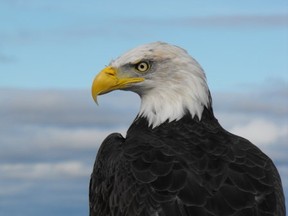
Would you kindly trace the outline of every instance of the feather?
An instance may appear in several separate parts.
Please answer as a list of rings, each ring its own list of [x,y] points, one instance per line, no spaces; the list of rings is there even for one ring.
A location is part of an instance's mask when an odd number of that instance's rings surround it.
[[[126,81],[130,79],[139,81],[120,88],[133,91],[140,95],[141,99],[140,112],[128,130],[125,139],[118,133],[110,134],[103,142],[98,152],[90,180],[89,191],[90,216],[218,216],[285,216],[285,204],[283,190],[279,173],[270,158],[248,140],[232,134],[223,129],[213,114],[212,101],[203,69],[184,49],[164,43],[157,42],[150,44],[144,45],[130,51],[111,62],[109,68],[116,73],[109,76],[120,75],[116,80],[125,77]],[[140,61],[150,65],[146,71],[140,73],[135,67]]]

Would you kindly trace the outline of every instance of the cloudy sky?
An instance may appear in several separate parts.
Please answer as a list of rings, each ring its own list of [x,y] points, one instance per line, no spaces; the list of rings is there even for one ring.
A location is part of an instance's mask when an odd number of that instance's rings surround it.
[[[213,99],[215,113],[221,124],[228,130],[249,139],[274,160],[280,172],[286,193],[288,189],[288,60],[288,0],[244,0],[196,1],[186,0],[140,1],[124,0],[120,1],[64,0],[60,1],[36,0],[0,0],[0,173],[0,216],[41,215],[88,215],[88,186],[90,174],[98,148],[102,141],[109,133],[117,131],[124,134],[138,112],[140,100],[136,95],[126,92],[114,92],[99,98],[100,106],[95,105],[90,95],[90,88],[94,75],[112,60],[127,50],[141,44],[154,41],[164,41],[181,46],[200,62],[206,72]]]

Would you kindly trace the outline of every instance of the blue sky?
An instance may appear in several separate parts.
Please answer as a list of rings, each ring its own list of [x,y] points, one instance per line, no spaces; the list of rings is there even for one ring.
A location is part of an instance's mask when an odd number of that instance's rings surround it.
[[[0,0],[0,186],[0,215],[88,215],[88,183],[97,150],[103,139],[110,133],[116,131],[124,134],[138,111],[140,101],[137,96],[126,92],[114,92],[99,98],[100,106],[95,105],[90,94],[90,86],[95,75],[114,58],[137,45],[154,41],[164,41],[184,47],[203,67],[206,73],[214,101],[214,110],[220,122],[227,130],[250,139],[275,161],[283,180],[284,188],[288,191],[288,161],[287,157],[288,123],[288,4],[287,0],[198,1],[184,0],[174,1],[170,0],[162,1],[97,1],[64,0],[60,1],[36,0]]]
[[[87,1],[83,3],[78,0],[68,1],[2,0],[0,11],[1,26],[0,39],[0,66],[1,74],[0,85],[6,87],[45,88],[87,88],[96,72],[112,59],[129,49],[140,44],[158,40],[165,41],[184,47],[202,64],[208,76],[211,87],[218,89],[231,88],[238,84],[248,83],[252,84],[264,82],[273,78],[287,80],[288,61],[286,61],[288,53],[287,1],[278,1],[217,1],[217,5],[211,1],[195,2],[191,1],[147,1],[138,3],[134,1]],[[225,81],[225,85],[218,84]]]

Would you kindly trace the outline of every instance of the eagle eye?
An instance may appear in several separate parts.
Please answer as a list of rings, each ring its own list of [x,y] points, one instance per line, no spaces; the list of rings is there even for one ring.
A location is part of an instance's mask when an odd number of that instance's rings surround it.
[[[149,63],[148,63],[144,61],[143,61],[141,62],[140,62],[135,65],[135,69],[139,71],[140,72],[147,72],[145,71],[149,70],[150,66]]]

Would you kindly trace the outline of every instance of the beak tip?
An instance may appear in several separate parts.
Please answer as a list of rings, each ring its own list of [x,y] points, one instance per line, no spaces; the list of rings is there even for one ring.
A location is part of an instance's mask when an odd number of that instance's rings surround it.
[[[99,104],[96,98],[95,101],[95,102],[98,107],[99,105]]]
[[[97,94],[95,97],[93,95],[93,99],[94,101],[97,105],[98,107],[99,105],[97,98]]]

